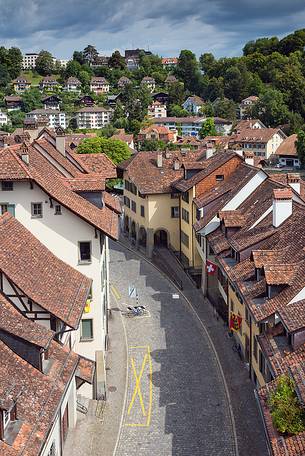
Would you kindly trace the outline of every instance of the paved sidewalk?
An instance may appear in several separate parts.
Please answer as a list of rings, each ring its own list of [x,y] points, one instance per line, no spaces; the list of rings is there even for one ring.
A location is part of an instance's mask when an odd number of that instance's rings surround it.
[[[254,394],[254,386],[252,382],[249,378],[249,373],[244,364],[232,349],[232,341],[228,336],[228,331],[226,326],[220,317],[216,314],[214,309],[206,298],[204,299],[202,292],[196,288],[193,282],[185,272],[174,254],[168,251],[167,252],[162,249],[154,258],[157,267],[166,272],[166,266],[170,263],[171,274],[174,274],[175,282],[183,285],[183,293],[190,302],[208,331],[216,349],[226,380],[231,400],[235,420],[239,452],[239,456],[267,456],[268,453],[263,425]],[[123,238],[123,242],[128,246],[128,241]]]
[[[124,404],[126,381],[126,345],[125,334],[120,313],[112,301],[112,309],[109,321],[109,333],[110,337],[109,348],[106,359],[107,381],[107,398],[104,411],[100,416],[96,416],[96,401],[90,401],[88,416],[78,413],[79,419],[76,428],[69,431],[66,443],[64,449],[64,456],[112,456],[114,451],[120,426],[122,412]]]

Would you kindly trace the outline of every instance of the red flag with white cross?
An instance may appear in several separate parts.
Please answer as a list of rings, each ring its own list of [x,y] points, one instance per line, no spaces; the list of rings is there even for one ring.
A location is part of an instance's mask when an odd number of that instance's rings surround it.
[[[217,269],[217,265],[212,262],[208,260],[207,259],[206,266],[207,274],[211,275],[215,274],[215,273]]]

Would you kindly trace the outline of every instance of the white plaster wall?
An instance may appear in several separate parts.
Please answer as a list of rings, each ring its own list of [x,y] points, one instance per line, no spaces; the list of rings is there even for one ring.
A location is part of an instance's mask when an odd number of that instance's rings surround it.
[[[52,429],[49,435],[46,443],[43,448],[41,452],[41,456],[48,456],[51,447],[53,442],[55,441],[55,444],[58,456],[62,456],[61,449],[61,445],[60,440],[61,442],[60,433],[60,419],[58,414],[57,416]]]

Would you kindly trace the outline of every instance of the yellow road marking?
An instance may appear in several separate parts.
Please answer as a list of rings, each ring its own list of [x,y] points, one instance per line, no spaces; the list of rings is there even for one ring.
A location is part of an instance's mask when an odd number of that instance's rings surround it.
[[[129,415],[137,395],[138,394],[142,410],[143,416],[146,416],[145,408],[144,406],[143,399],[140,386],[141,379],[146,365],[147,354],[145,354],[144,360],[143,360],[139,376],[137,376],[137,373],[135,367],[134,360],[135,359],[131,358],[131,363],[135,380],[136,380],[136,383],[133,395],[130,404],[128,408],[128,415]]]
[[[119,292],[114,285],[111,285],[111,290],[116,299],[118,300],[122,297],[121,296]]]
[[[147,426],[151,425],[150,424],[151,419],[152,403],[152,364],[150,348],[149,346],[147,347],[149,362],[149,385],[150,389],[149,394],[149,405],[147,422]]]
[[[131,364],[135,381],[135,388],[133,392],[132,398],[128,408],[127,413],[129,416],[134,404],[135,400],[138,394],[143,416],[146,417],[147,415],[146,423],[125,423],[125,426],[134,427],[147,427],[151,424],[152,402],[152,363],[150,347],[148,346],[130,346],[129,349],[146,349],[146,353],[143,360],[139,374],[138,376],[136,370],[135,362],[133,357],[131,357]],[[142,392],[141,389],[141,381],[145,368],[148,363],[149,367],[149,402],[147,410],[145,410]]]

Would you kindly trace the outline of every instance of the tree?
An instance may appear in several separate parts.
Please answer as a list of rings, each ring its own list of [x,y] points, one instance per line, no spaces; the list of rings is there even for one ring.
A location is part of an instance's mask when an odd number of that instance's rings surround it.
[[[39,54],[36,60],[35,67],[36,70],[40,75],[44,76],[52,74],[54,70],[54,64],[52,55],[50,52],[42,50]]]
[[[108,62],[108,66],[112,68],[126,69],[126,64],[125,59],[120,53],[117,49],[116,51],[114,51]]]
[[[6,87],[9,83],[11,78],[7,68],[4,64],[0,64],[0,86],[2,87]]]
[[[166,146],[166,144],[165,142],[160,140],[153,139],[151,140],[144,140],[141,145],[140,148],[141,151],[152,151],[165,150]]]
[[[82,66],[78,61],[74,60],[70,60],[67,64],[66,69],[65,67],[64,75],[66,79],[70,77],[74,77],[79,78],[79,75],[82,70]]]
[[[178,105],[182,105],[185,99],[185,95],[184,84],[181,82],[176,82],[171,84],[170,84],[168,89],[169,99],[169,104]]]
[[[109,139],[102,137],[95,137],[93,138],[84,139],[77,148],[77,152],[81,154],[94,153],[105,153],[113,162],[113,163],[117,164],[127,159],[132,155],[128,146],[125,142],[115,139]]]
[[[301,129],[300,131],[299,129],[297,136],[297,140],[295,143],[296,148],[298,157],[303,168],[305,167],[305,131]]]
[[[277,37],[273,37],[269,38],[260,38],[254,41],[247,42],[243,49],[243,54],[246,56],[253,53],[258,52],[264,55],[268,55],[278,50],[278,47],[279,41]]]
[[[173,105],[169,105],[168,110],[169,115],[173,117],[186,117],[190,116],[190,113],[179,105],[171,104]]]
[[[22,128],[25,116],[25,113],[21,111],[11,111],[9,114],[9,115],[12,125],[13,128]]]
[[[200,77],[199,66],[195,54],[189,50],[182,50],[180,53],[176,69],[176,73],[180,79],[184,82],[185,87],[192,92],[196,92],[199,84]]]
[[[295,435],[305,430],[305,415],[304,410],[301,406],[295,391],[295,385],[292,379],[287,374],[280,377],[275,391],[271,393],[268,402],[268,404],[271,409],[271,414],[273,423],[277,430],[283,434],[291,434]]]
[[[74,51],[73,56],[73,60],[76,61],[82,65],[86,62],[85,61],[84,55],[82,51]]]
[[[214,119],[212,118],[207,118],[205,122],[203,122],[202,126],[199,132],[199,134],[200,138],[204,138],[207,136],[213,136],[217,135],[217,132],[215,126]]]
[[[29,90],[25,91],[22,95],[22,108],[24,112],[29,112],[35,109],[41,108],[42,106],[41,98],[41,94],[38,88],[30,88]]]
[[[84,60],[90,64],[94,63],[97,57],[98,57],[98,53],[95,47],[91,45],[87,45],[85,49],[83,51]]]
[[[22,54],[19,48],[15,47],[13,47],[8,50],[8,70],[11,77],[13,79],[15,78],[20,74],[22,66],[23,58]]]
[[[289,116],[289,110],[287,106],[284,101],[284,97],[282,93],[277,90],[272,88],[268,88],[260,96],[259,100],[253,107],[251,111],[251,117],[255,118],[259,118],[265,125],[273,127],[282,124],[286,123]]]
[[[205,53],[201,55],[199,60],[200,62],[201,68],[205,74],[208,74],[212,72],[215,67],[216,61],[214,55],[211,53]]]
[[[237,105],[234,101],[226,98],[222,98],[215,101],[213,105],[214,115],[218,117],[220,117],[231,120],[235,120],[236,118]]]

